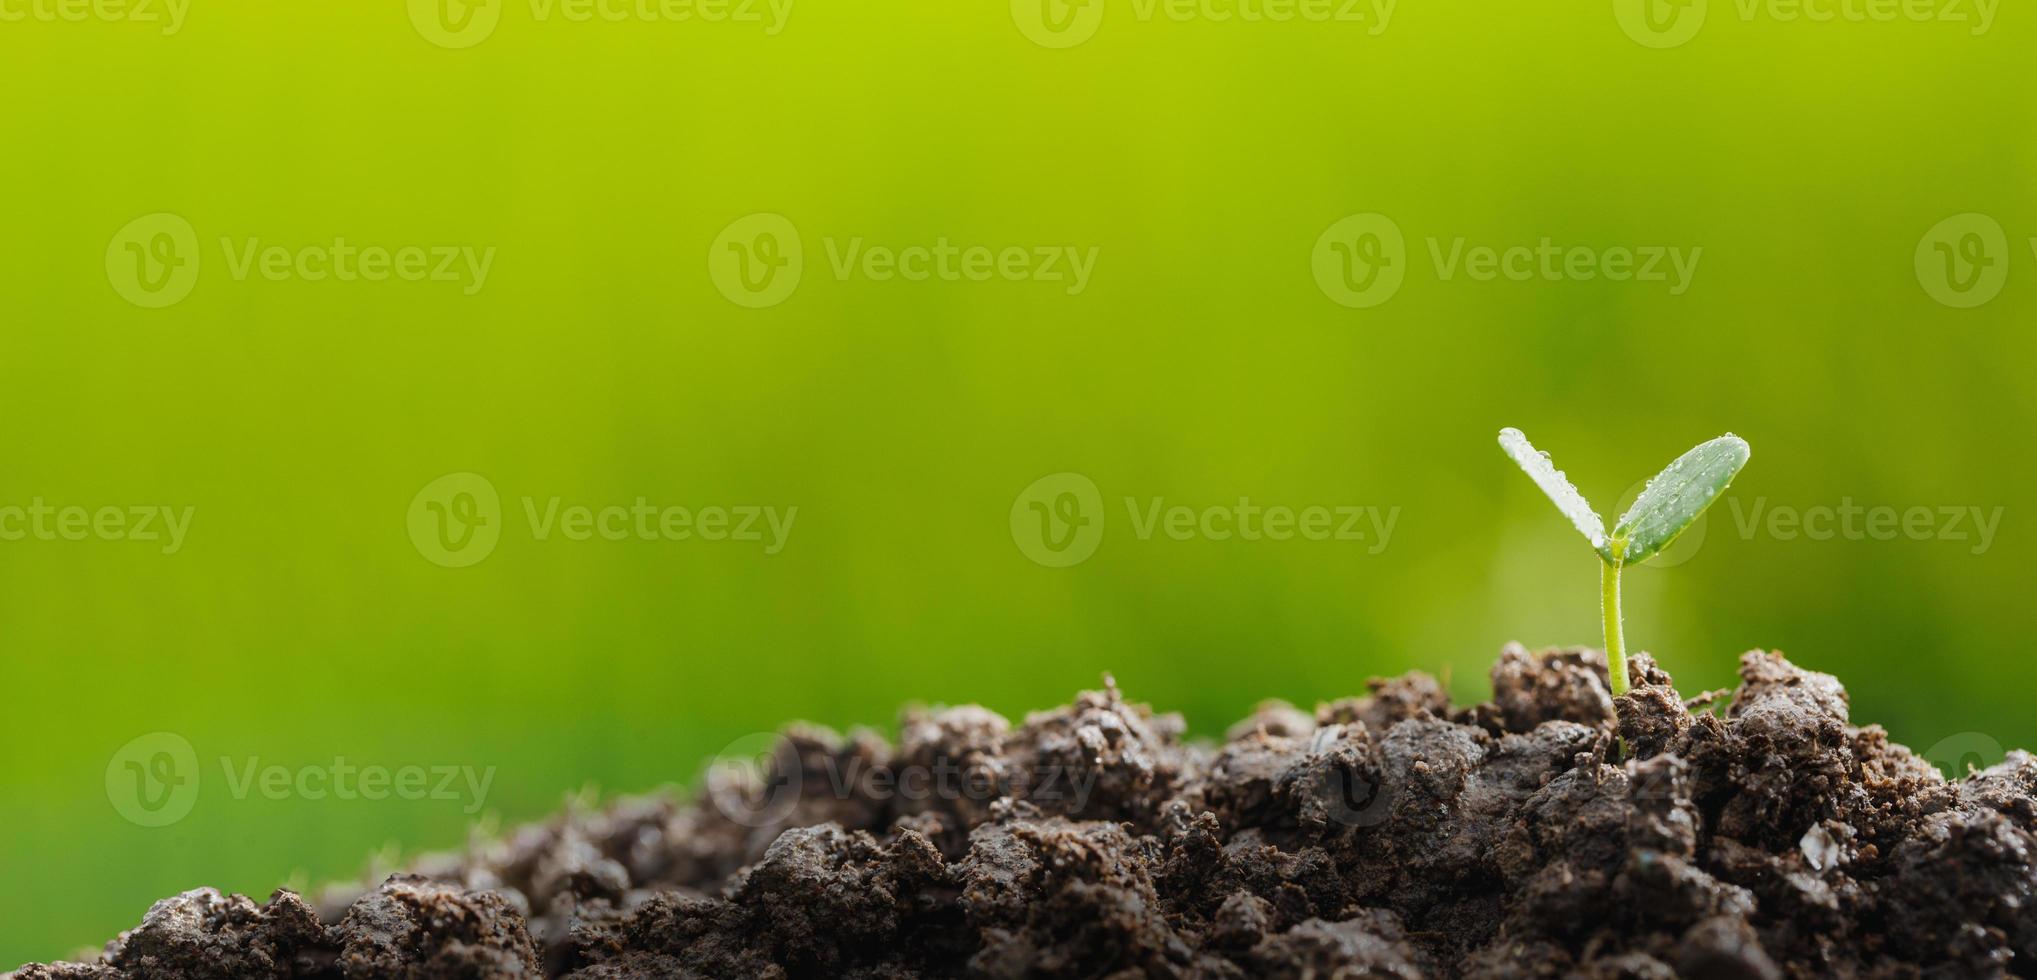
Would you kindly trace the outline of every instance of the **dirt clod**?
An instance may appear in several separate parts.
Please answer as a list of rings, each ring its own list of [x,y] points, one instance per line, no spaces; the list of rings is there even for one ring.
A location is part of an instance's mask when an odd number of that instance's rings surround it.
[[[1602,654],[1507,647],[1493,671],[1493,702],[1453,709],[1435,679],[1412,673],[1310,711],[1268,701],[1214,746],[1185,740],[1182,720],[1125,700],[1114,684],[1014,725],[979,706],[907,712],[895,746],[872,734],[789,728],[761,773],[716,771],[695,802],[662,795],[581,806],[369,885],[335,886],[312,902],[281,890],[265,904],[200,888],[162,901],[90,962],[23,967],[17,980],[182,980],[186,978],[850,978],[1482,978],[1900,978],[2037,977],[2037,757],[2015,751],[2001,764],[1951,783],[1876,726],[1854,727],[1839,681],[1758,651],[1741,659],[1741,683],[1721,716],[1708,695],[1686,700],[1651,658],[1633,657],[1628,695],[1610,698]]]

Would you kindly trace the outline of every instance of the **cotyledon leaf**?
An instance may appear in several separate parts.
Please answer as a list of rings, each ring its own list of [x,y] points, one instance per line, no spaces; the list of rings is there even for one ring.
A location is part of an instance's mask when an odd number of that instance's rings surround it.
[[[1629,564],[1644,561],[1672,544],[1725,490],[1750,457],[1750,448],[1745,441],[1730,433],[1696,447],[1677,459],[1649,482],[1632,507],[1620,518],[1613,531],[1610,548],[1601,550],[1607,559]]]
[[[1537,451],[1520,429],[1504,428],[1499,435],[1499,443],[1523,471],[1527,473],[1559,509],[1602,555],[1606,555],[1608,541],[1603,520],[1562,472],[1556,469],[1547,454]]]

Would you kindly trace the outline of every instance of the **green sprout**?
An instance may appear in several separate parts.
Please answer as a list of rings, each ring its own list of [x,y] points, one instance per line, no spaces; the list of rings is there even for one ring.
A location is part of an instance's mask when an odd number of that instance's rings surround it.
[[[1585,536],[1601,559],[1601,600],[1611,693],[1617,698],[1629,690],[1620,602],[1620,574],[1624,565],[1644,562],[1672,544],[1725,490],[1750,457],[1749,444],[1730,433],[1691,449],[1650,480],[1636,501],[1608,535],[1603,520],[1544,452],[1538,452],[1520,430],[1506,427],[1499,435],[1499,444]]]

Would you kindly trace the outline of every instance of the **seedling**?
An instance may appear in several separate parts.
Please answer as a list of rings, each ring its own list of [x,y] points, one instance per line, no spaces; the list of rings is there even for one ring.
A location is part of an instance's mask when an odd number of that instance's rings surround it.
[[[1505,428],[1498,437],[1502,447],[1586,538],[1601,559],[1601,601],[1611,692],[1616,698],[1629,690],[1620,605],[1620,576],[1623,566],[1645,561],[1669,546],[1722,494],[1750,457],[1749,444],[1730,433],[1689,450],[1649,481],[1636,501],[1607,534],[1603,520],[1561,471],[1554,467],[1547,453],[1538,452],[1519,429]]]

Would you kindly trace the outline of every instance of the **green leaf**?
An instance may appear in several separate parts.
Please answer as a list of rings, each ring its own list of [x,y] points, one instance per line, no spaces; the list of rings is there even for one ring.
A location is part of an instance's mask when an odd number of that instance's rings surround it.
[[[1650,481],[1632,507],[1616,524],[1609,547],[1600,551],[1609,561],[1631,564],[1647,560],[1671,544],[1722,494],[1750,457],[1750,448],[1744,440],[1730,434],[1700,445],[1681,456]]]
[[[1606,553],[1607,539],[1603,520],[1562,472],[1556,469],[1547,454],[1538,451],[1520,430],[1506,427],[1499,434],[1500,445],[1556,505],[1559,509],[1602,555]]]

